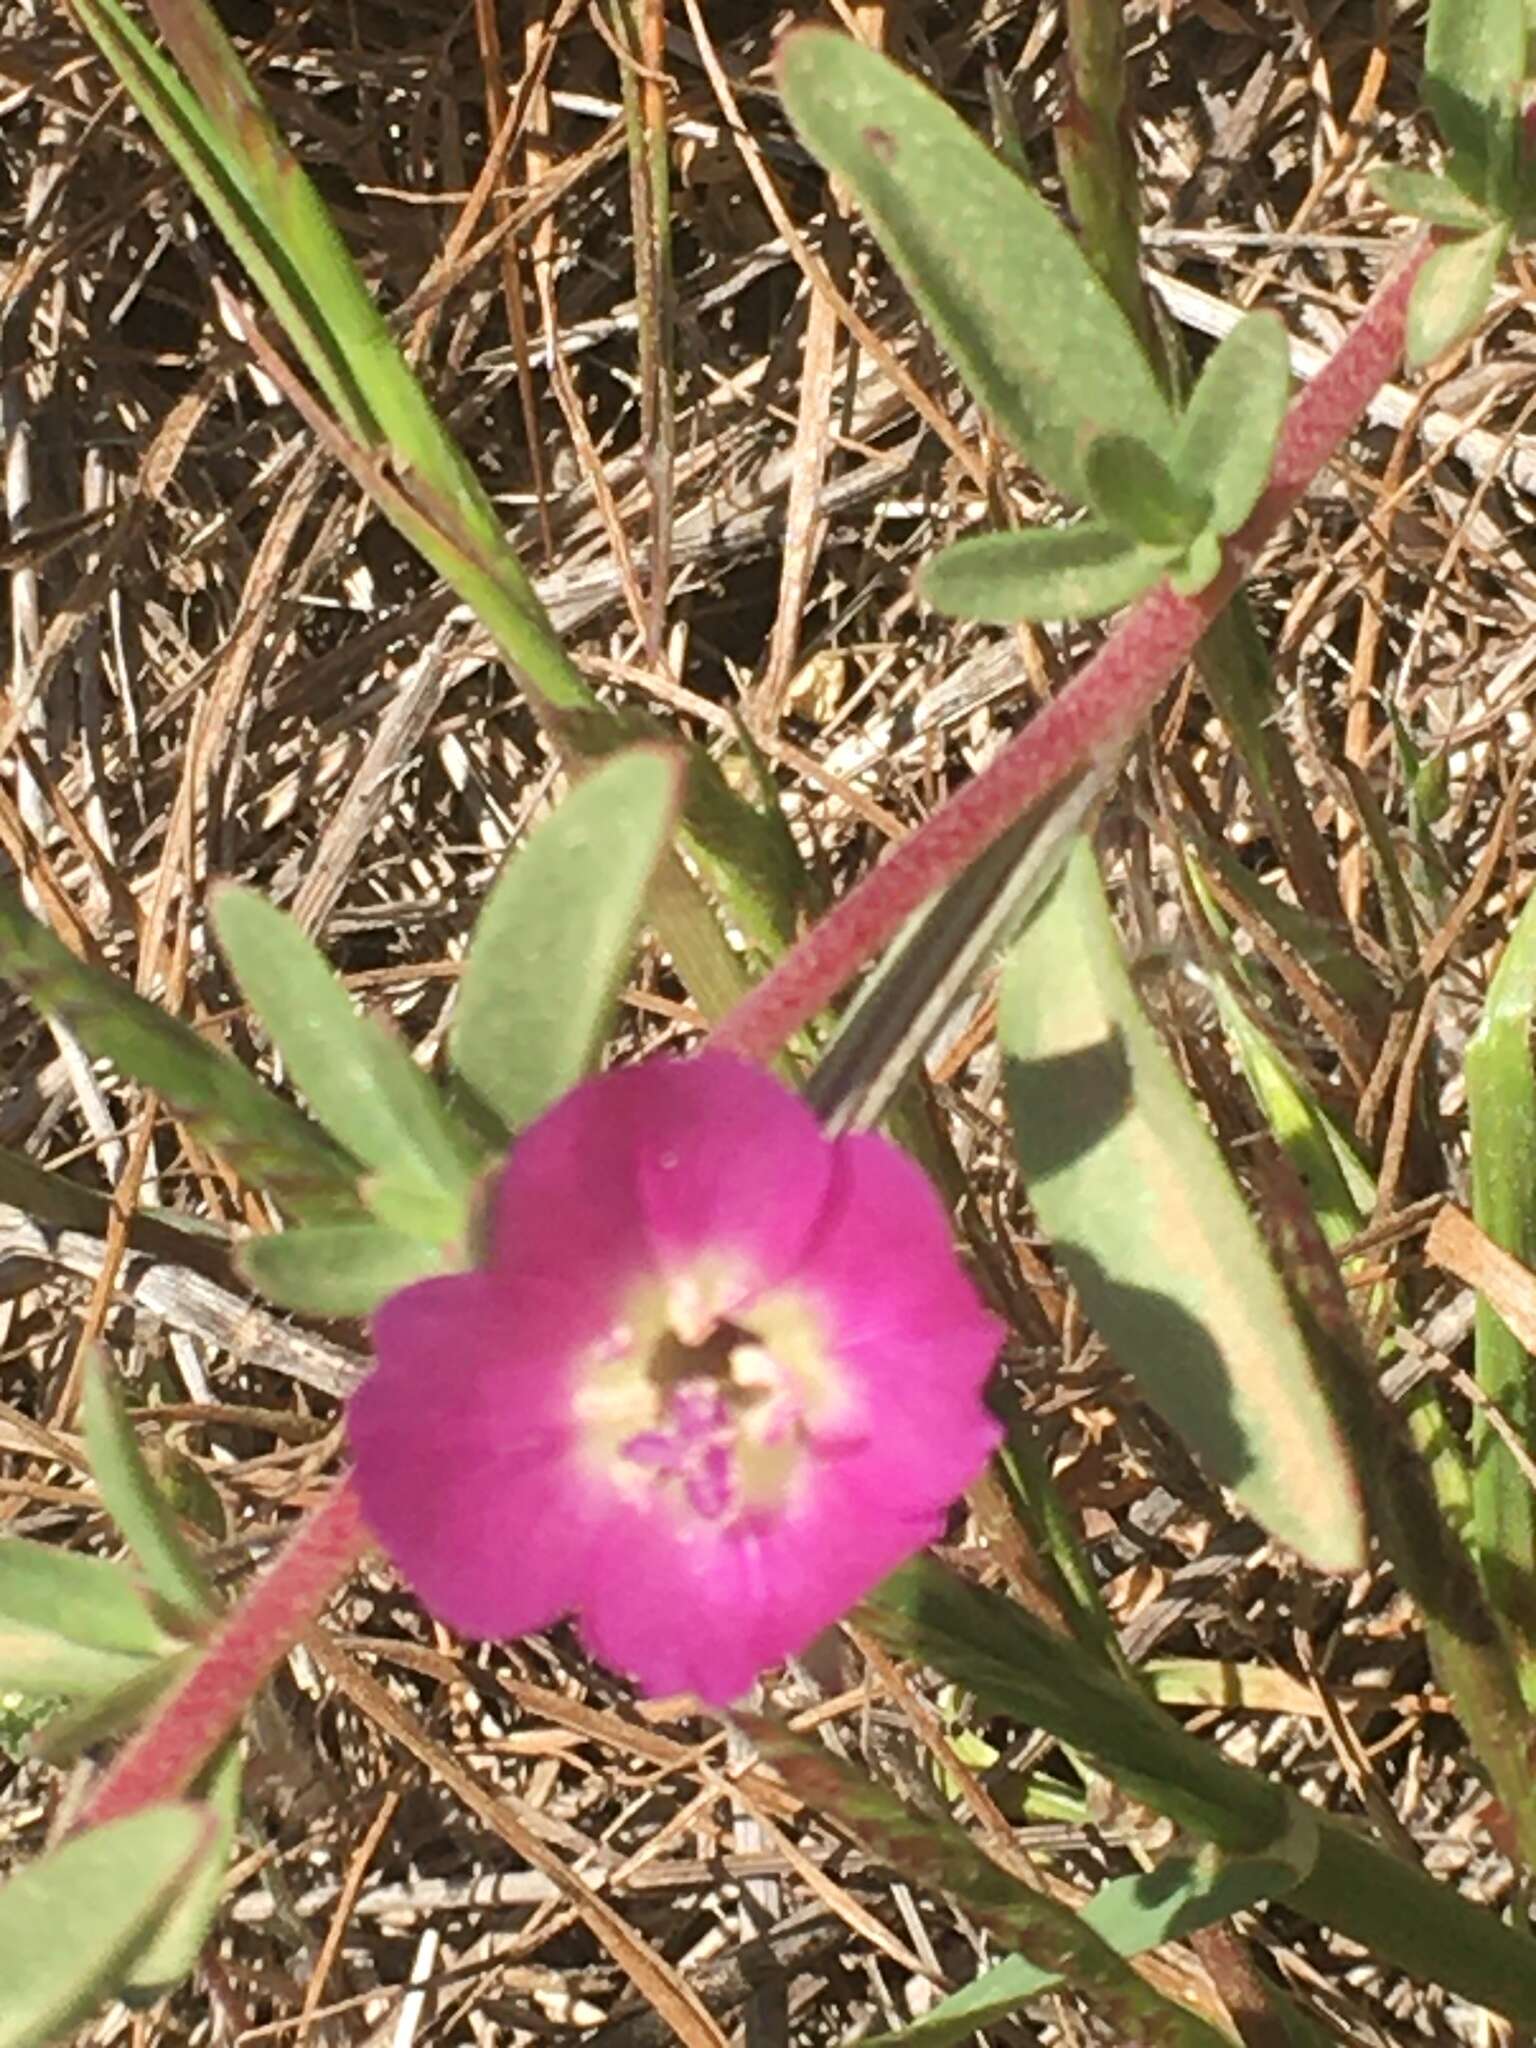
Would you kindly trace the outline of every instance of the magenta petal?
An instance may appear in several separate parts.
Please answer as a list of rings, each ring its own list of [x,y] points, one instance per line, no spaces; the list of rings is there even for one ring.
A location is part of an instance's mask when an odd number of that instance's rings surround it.
[[[495,1200],[492,1251],[502,1274],[552,1279],[579,1291],[595,1287],[610,1300],[640,1274],[683,1267],[700,1258],[742,1258],[754,1286],[793,1270],[813,1230],[833,1173],[833,1149],[803,1101],[774,1078],[732,1056],[705,1054],[687,1060],[659,1059],[596,1076],[571,1092],[521,1134],[502,1177]]]
[[[649,1695],[688,1692],[720,1706],[745,1693],[759,1674],[808,1642],[785,1627],[776,1588],[762,1567],[761,1544],[749,1531],[722,1529],[697,1532],[685,1541],[665,1510],[629,1510],[609,1520],[589,1555],[591,1579],[579,1605],[578,1627],[594,1656],[632,1678]]]
[[[665,1515],[628,1512],[607,1523],[587,1559],[593,1578],[579,1605],[578,1626],[597,1658],[630,1675],[649,1694],[690,1692],[710,1704],[725,1705],[743,1696],[762,1673],[802,1651],[894,1567],[942,1533],[943,1507],[894,1508],[884,1494],[849,1495],[828,1471],[815,1508],[803,1515],[681,1539]]]
[[[348,1403],[347,1432],[365,1519],[429,1610],[470,1636],[513,1637],[547,1625],[571,1607],[583,1581],[588,1501],[571,1456],[570,1375],[560,1342],[563,1312],[531,1293],[520,1300],[484,1274],[472,1273],[421,1282],[386,1301],[373,1320],[378,1363]]]
[[[642,1208],[628,1095],[637,1069],[598,1077],[577,1087],[520,1134],[497,1185],[492,1213],[490,1263],[499,1278],[513,1287],[533,1281],[560,1288],[590,1309],[593,1328],[616,1306],[628,1284],[651,1271],[655,1262]]]
[[[989,1311],[954,1250],[949,1217],[927,1178],[907,1155],[880,1135],[868,1134],[840,1139],[837,1148],[837,1174],[814,1240],[795,1278],[823,1306],[832,1352],[848,1366],[866,1399],[878,1404],[883,1419],[894,1411],[917,1420],[924,1431],[950,1420],[960,1430],[970,1427],[1005,1334],[1005,1323]]]
[[[767,1284],[796,1268],[814,1231],[832,1178],[834,1149],[805,1102],[768,1073],[729,1055],[705,1053],[684,1061],[659,1061],[630,1071],[626,1078],[645,1085],[646,1116],[638,1132],[636,1154],[643,1202],[655,1250],[664,1264],[688,1260],[703,1250],[722,1255],[744,1254],[757,1285]]]
[[[431,1611],[472,1636],[513,1637],[574,1612],[591,1649],[653,1691],[688,1690],[717,1703],[740,1696],[760,1672],[802,1649],[899,1562],[939,1533],[946,1505],[977,1475],[1000,1433],[981,1396],[1003,1333],[955,1258],[946,1213],[916,1166],[883,1137],[827,1139],[802,1101],[770,1077],[725,1055],[620,1069],[581,1085],[522,1135],[497,1189],[486,1269],[418,1284],[385,1303],[373,1321],[379,1363],[349,1405],[348,1428],[365,1515]],[[799,1427],[799,1465],[776,1506],[759,1494],[751,1515],[735,1521],[730,1409],[721,1386],[700,1383],[711,1404],[690,1420],[679,1388],[653,1423],[642,1399],[626,1455],[611,1432],[626,1369],[643,1374],[647,1361],[592,1344],[651,1312],[630,1294],[638,1282],[683,1315],[690,1279],[704,1291],[698,1307],[751,1319],[753,1299],[771,1289],[806,1297],[826,1330],[825,1386],[803,1356],[807,1405],[796,1424],[794,1387],[784,1387],[783,1439]],[[735,1273],[736,1299],[710,1298],[722,1274]]]

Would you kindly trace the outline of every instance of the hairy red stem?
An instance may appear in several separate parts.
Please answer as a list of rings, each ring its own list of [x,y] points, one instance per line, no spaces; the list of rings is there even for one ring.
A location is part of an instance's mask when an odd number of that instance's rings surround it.
[[[321,1507],[306,1516],[280,1553],[211,1637],[191,1671],[117,1756],[85,1804],[76,1827],[96,1825],[183,1793],[233,1732],[250,1700],[319,1613],[371,1541],[350,1476],[343,1476]]]
[[[1164,582],[1136,605],[1077,676],[977,775],[891,851],[798,942],[770,974],[723,1018],[710,1036],[713,1046],[766,1062],[893,938],[910,915],[975,861],[1021,813],[1094,756],[1118,744],[1148,712],[1247,574],[1260,550],[1355,426],[1402,357],[1409,296],[1432,244],[1421,236],[1388,273],[1335,356],[1293,401],[1280,438],[1270,481],[1243,529],[1227,545],[1222,573],[1195,598],[1180,597]]]

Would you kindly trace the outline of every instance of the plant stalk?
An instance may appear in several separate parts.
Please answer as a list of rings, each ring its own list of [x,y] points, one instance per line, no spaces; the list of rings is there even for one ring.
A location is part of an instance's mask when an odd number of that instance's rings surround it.
[[[348,1475],[337,1482],[321,1507],[305,1516],[290,1541],[210,1638],[189,1674],[118,1754],[86,1802],[76,1823],[78,1830],[106,1822],[184,1793],[234,1730],[250,1700],[319,1614],[370,1543],[358,1495]]]

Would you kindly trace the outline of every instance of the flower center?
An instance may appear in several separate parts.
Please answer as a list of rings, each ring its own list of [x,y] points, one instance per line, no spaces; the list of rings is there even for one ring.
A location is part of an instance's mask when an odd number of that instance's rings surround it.
[[[722,1319],[697,1341],[689,1341],[668,1327],[654,1340],[643,1368],[655,1408],[652,1424],[620,1440],[620,1456],[701,1520],[718,1523],[778,1501],[789,1487],[805,1441],[796,1382],[750,1328]]]

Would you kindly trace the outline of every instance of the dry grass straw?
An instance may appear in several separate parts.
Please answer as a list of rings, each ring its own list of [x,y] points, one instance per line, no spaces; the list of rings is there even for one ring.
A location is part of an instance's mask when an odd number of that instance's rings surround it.
[[[860,230],[792,143],[764,82],[774,18],[758,8],[635,5],[637,157],[631,178],[611,17],[554,0],[504,14],[359,4],[225,15],[515,534],[582,666],[614,701],[642,701],[724,750],[744,714],[829,877],[848,876],[977,766],[1093,640],[1092,628],[1002,636],[925,617],[909,578],[936,540],[1033,491],[975,421]],[[8,623],[0,845],[67,940],[255,1056],[202,922],[214,878],[254,881],[316,929],[356,991],[430,1051],[474,910],[495,865],[550,796],[555,770],[485,643],[265,385],[214,311],[228,261],[62,11],[9,0],[0,25],[0,388]],[[254,1718],[247,1830],[205,1979],[153,2014],[103,2019],[90,2040],[602,2042],[842,2041],[904,2019],[977,1966],[964,1919],[864,1865],[699,1720],[631,1702],[564,1637],[472,1651],[433,1629],[380,1567],[362,1576]],[[1394,1281],[1421,1367],[1450,1381],[1471,1297],[1423,1257],[1429,1215],[1466,1177],[1459,1055],[1502,932],[1529,885],[1533,585],[1519,463],[1533,400],[1531,323],[1514,298],[1330,476],[1255,586],[1281,672],[1281,719],[1338,871],[1340,917],[1382,1000],[1341,1006],[1277,927],[1228,890],[1225,906],[1269,976],[1265,1020],[1375,1166],[1380,1194],[1360,1287]],[[997,1164],[1005,1152],[985,993],[936,1066],[939,1095],[979,1192],[966,1223],[1008,1278],[1025,1344],[1018,1371],[1133,1658],[1184,1659],[1184,1701],[1227,1659],[1226,1702],[1186,1707],[1212,1743],[1391,1829],[1440,1873],[1500,1902],[1512,1881],[1393,1585],[1307,1581],[1225,1511],[1096,1349]],[[294,1332],[219,1281],[129,1249],[130,1212],[170,1204],[224,1231],[265,1219],[174,1121],[6,1001],[0,1141],[118,1199],[111,1233],[43,1233],[0,1209],[0,1517],[9,1530],[95,1547],[103,1530],[75,1438],[74,1362],[83,1329],[111,1342],[231,1581],[321,1487],[361,1332]],[[1178,279],[1191,344],[1225,303],[1277,305],[1296,337],[1327,347],[1378,272],[1391,227],[1362,181],[1380,151],[1415,152],[1415,35],[1398,8],[1196,3],[1131,7],[1154,261]],[[1197,826],[1284,896],[1239,766],[1193,686],[1167,702],[1104,827],[1122,915],[1147,994],[1239,1164],[1258,1130],[1214,1010],[1184,971],[1208,940],[1179,899],[1170,848]],[[1357,2042],[1472,2039],[1472,2019],[1273,1913],[1151,1966],[1214,2014],[1258,1959]],[[984,119],[984,65],[996,63],[1043,177],[1060,39],[1056,7],[951,8],[861,6],[860,20]],[[1025,1784],[1072,1773],[1025,1729],[989,1729],[1000,1764],[954,1775],[964,1811],[1068,1896],[1159,1846],[1144,1816],[1098,1785],[1075,1820],[1020,1819]],[[852,1653],[807,1718],[930,1802],[935,1703]],[[1387,706],[1451,772],[1438,881],[1393,904],[1381,856],[1413,858]],[[11,1772],[0,1809],[0,1861],[42,1844],[60,1786],[31,1765]],[[650,961],[633,990],[628,1037],[660,1044],[693,1021],[663,963]],[[1072,2043],[1102,2038],[1073,2006],[1049,2002],[994,2038]],[[1481,432],[1479,467],[1451,458],[1445,415]],[[643,174],[670,122],[670,192]]]

